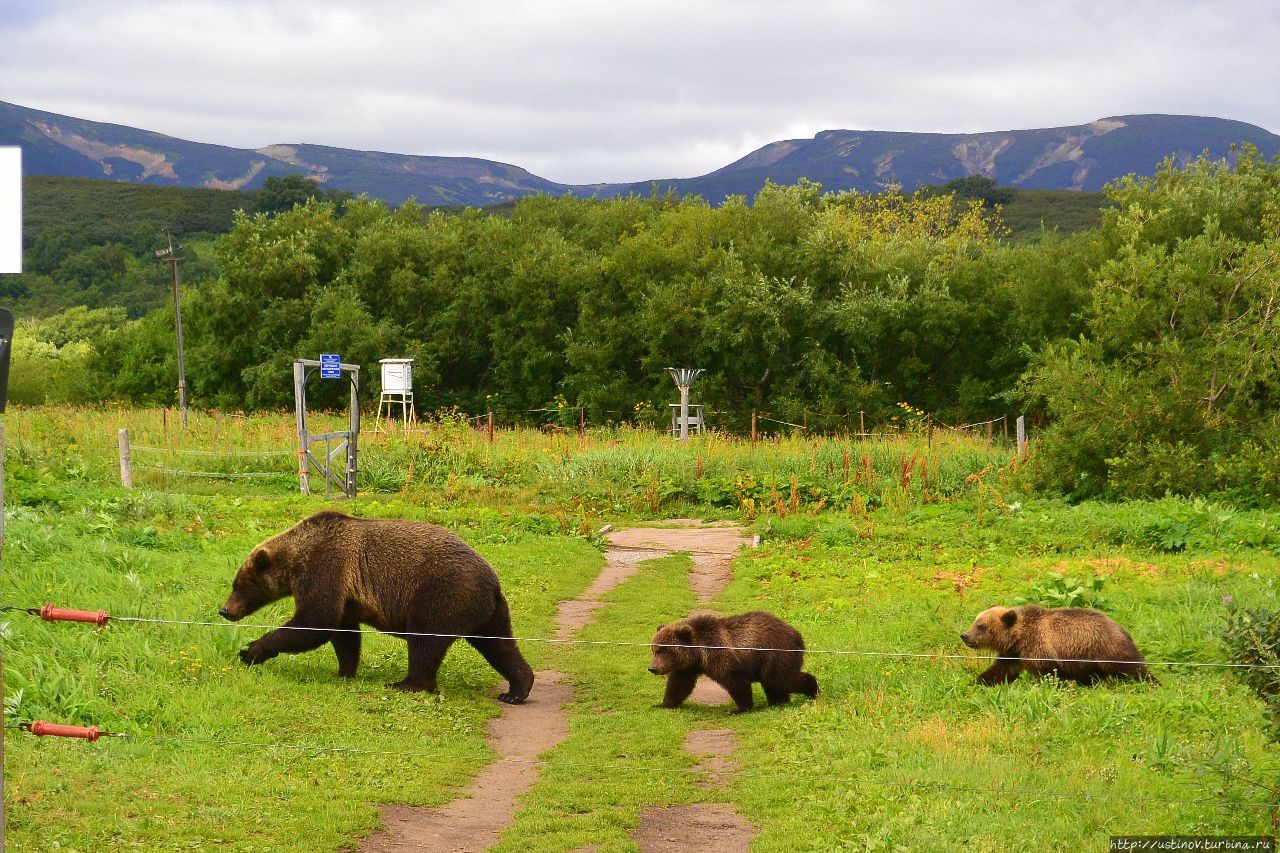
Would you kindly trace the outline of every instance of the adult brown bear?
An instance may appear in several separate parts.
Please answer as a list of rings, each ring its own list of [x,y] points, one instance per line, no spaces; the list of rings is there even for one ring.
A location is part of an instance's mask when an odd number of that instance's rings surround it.
[[[981,684],[991,685],[1014,681],[1024,668],[1037,678],[1052,673],[1061,679],[1088,685],[1107,677],[1158,681],[1148,671],[1143,657],[1125,629],[1100,611],[1083,608],[1046,609],[1037,605],[1026,605],[1016,608],[992,607],[979,614],[969,630],[961,634],[962,641],[971,648],[994,650],[997,655],[995,662],[977,678]]]
[[[722,618],[710,613],[695,614],[689,618],[659,628],[652,642],[651,673],[668,677],[662,707],[677,708],[692,692],[700,675],[706,675],[726,689],[740,712],[753,708],[752,684],[760,681],[770,706],[789,702],[791,693],[800,693],[814,699],[819,691],[816,677],[803,671],[804,641],[797,629],[765,610],[753,612]]]
[[[231,594],[218,613],[235,622],[290,594],[295,600],[295,614],[286,624],[248,645],[239,655],[246,664],[259,664],[282,653],[297,654],[331,643],[337,656],[340,676],[353,677],[359,664],[362,624],[403,637],[408,644],[408,675],[391,686],[402,690],[436,692],[438,667],[457,635],[463,635],[510,684],[499,700],[517,705],[527,698],[535,677],[513,639],[508,605],[492,567],[455,534],[433,525],[413,521],[358,519],[336,511],[321,511],[256,546],[237,573]]]

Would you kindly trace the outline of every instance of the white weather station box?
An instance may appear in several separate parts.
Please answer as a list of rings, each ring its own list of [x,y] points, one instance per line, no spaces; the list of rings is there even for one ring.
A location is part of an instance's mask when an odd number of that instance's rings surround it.
[[[388,358],[380,360],[382,390],[384,394],[411,394],[413,390],[412,373],[412,358]]]
[[[22,181],[21,148],[4,146],[0,148],[0,274],[15,274],[21,272],[22,250]]]

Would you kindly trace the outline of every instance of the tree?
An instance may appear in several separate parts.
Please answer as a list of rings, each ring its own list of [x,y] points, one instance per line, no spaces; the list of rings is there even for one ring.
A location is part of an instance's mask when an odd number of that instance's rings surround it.
[[[301,205],[314,198],[321,199],[325,198],[325,193],[318,182],[301,174],[290,174],[281,176],[270,176],[265,178],[258,195],[257,211],[270,214],[281,213],[291,210],[297,205]]]
[[[1039,353],[1023,384],[1028,395],[1041,398],[1055,421],[1044,436],[1038,466],[1044,484],[1078,495],[1148,496],[1236,489],[1275,496],[1280,489],[1280,269],[1280,159],[1266,163],[1253,149],[1243,151],[1235,167],[1203,157],[1181,169],[1169,162],[1151,179],[1126,179],[1109,192],[1118,208],[1107,212],[1098,238],[1109,253],[1095,271],[1096,284],[1085,318],[1085,333],[1077,340],[1051,345]]]

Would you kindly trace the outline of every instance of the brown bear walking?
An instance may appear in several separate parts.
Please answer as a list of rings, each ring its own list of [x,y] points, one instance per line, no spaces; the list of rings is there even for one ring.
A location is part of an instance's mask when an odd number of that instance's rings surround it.
[[[995,662],[977,678],[980,683],[990,685],[1011,682],[1025,669],[1037,678],[1052,673],[1061,679],[1088,685],[1107,677],[1158,681],[1148,671],[1143,657],[1125,629],[1100,611],[1082,608],[1047,609],[1036,605],[1026,605],[1016,608],[992,607],[978,615],[971,628],[959,636],[969,648],[994,650],[997,655]]]
[[[246,647],[240,655],[245,664],[259,664],[282,653],[297,654],[331,643],[338,659],[339,676],[354,677],[359,663],[362,623],[388,633],[446,635],[404,637],[408,644],[408,675],[392,686],[402,690],[436,692],[438,668],[456,635],[471,635],[467,640],[510,684],[499,700],[517,705],[527,698],[535,676],[513,640],[509,609],[492,566],[455,534],[434,525],[410,521],[358,519],[336,511],[321,511],[255,547],[235,577],[230,596],[218,613],[235,622],[290,594],[295,598],[296,611],[285,627],[271,631]]]
[[[699,675],[706,675],[724,688],[734,700],[740,712],[753,708],[752,683],[761,682],[769,705],[788,703],[791,693],[801,693],[813,699],[819,691],[814,675],[802,671],[804,643],[801,633],[769,612],[755,611],[740,615],[721,618],[709,613],[695,614],[689,618],[659,628],[652,642],[653,657],[649,669],[652,674],[668,676],[662,707],[676,708],[692,693]]]

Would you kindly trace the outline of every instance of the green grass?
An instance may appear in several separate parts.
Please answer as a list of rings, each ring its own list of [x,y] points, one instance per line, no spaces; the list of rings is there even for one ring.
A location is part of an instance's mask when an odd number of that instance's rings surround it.
[[[1159,667],[1162,684],[1079,687],[1023,680],[994,689],[973,684],[983,661],[823,654],[818,649],[967,654],[957,636],[984,607],[1041,589],[1052,572],[1075,578],[1103,575],[1104,607],[1132,633],[1149,660],[1220,661],[1225,596],[1241,607],[1280,607],[1280,514],[1196,500],[1073,505],[1017,495],[1017,467],[994,467],[1005,451],[976,443],[923,444],[914,436],[873,444],[795,439],[760,447],[712,436],[687,448],[629,431],[574,437],[502,432],[496,444],[445,424],[408,440],[370,438],[366,445],[382,479],[347,507],[368,516],[423,518],[453,527],[493,562],[504,582],[520,634],[548,637],[557,602],[582,592],[603,563],[592,531],[602,522],[687,514],[740,519],[762,535],[762,547],[735,560],[735,580],[713,605],[723,613],[768,608],[803,631],[822,691],[817,701],[733,716],[724,708],[657,709],[663,681],[649,674],[644,646],[522,644],[533,666],[566,671],[575,689],[568,738],[552,750],[499,850],[629,849],[641,813],[648,807],[709,800],[732,803],[760,829],[755,849],[1008,849],[1097,849],[1119,833],[1261,834],[1270,830],[1270,813],[1247,807],[1270,796],[1241,778],[1276,787],[1280,756],[1259,702],[1229,670]],[[113,623],[102,631],[7,613],[1,627],[7,719],[82,723],[141,736],[92,744],[6,732],[6,836],[16,850],[221,847],[237,850],[343,850],[376,827],[379,802],[444,803],[492,757],[483,737],[500,679],[468,647],[459,645],[445,662],[439,697],[403,696],[383,687],[404,673],[403,641],[368,637],[360,677],[343,683],[327,649],[244,669],[235,654],[258,630]],[[53,409],[9,413],[3,602],[30,606],[44,603],[186,619],[211,619],[250,547],[325,503],[293,494],[293,483],[144,481],[131,493],[114,484],[114,427],[128,424],[138,444],[202,449],[241,449],[289,446],[289,422],[200,415],[186,434],[164,429],[159,412]],[[656,627],[696,606],[685,580],[687,556],[650,561],[611,594],[581,638],[647,643]],[[742,772],[719,792],[696,787],[682,743],[690,728],[733,728]],[[744,477],[763,483],[753,505],[698,485]],[[213,741],[343,747],[404,753],[396,756],[222,745]],[[272,623],[290,612],[284,602],[253,620]],[[917,463],[928,453],[926,486]]]
[[[626,850],[644,808],[696,801],[732,802],[761,830],[753,850],[833,849],[1002,850],[1013,837],[1026,849],[1097,849],[1110,834],[1261,834],[1270,830],[1270,813],[1245,806],[1267,796],[1227,773],[1273,784],[1280,762],[1258,702],[1228,670],[1159,667],[1160,686],[1116,684],[1089,689],[1027,679],[991,690],[973,684],[983,661],[808,654],[807,666],[821,681],[820,699],[738,716],[722,708],[655,709],[662,682],[645,672],[646,649],[577,645],[555,662],[574,675],[578,700],[569,738],[545,757],[551,762],[498,849],[565,850],[596,843],[603,850]],[[981,608],[1021,593],[1049,571],[1105,575],[1110,613],[1130,628],[1150,660],[1221,660],[1222,597],[1274,604],[1279,597],[1276,550],[1235,545],[1191,554],[1161,554],[1056,534],[1043,520],[1065,521],[1080,513],[1100,515],[1081,529],[1104,523],[1108,509],[1036,502],[1025,510],[979,519],[973,506],[947,506],[911,513],[876,512],[870,538],[862,525],[834,517],[801,524],[762,523],[764,547],[735,561],[735,581],[715,604],[723,613],[768,608],[802,629],[809,648],[967,655],[957,637]],[[647,639],[657,625],[694,607],[684,579],[685,557],[643,563],[641,574],[615,590],[584,639]],[[681,744],[688,729],[729,726],[736,733],[741,774],[721,793],[695,788]]]
[[[382,636],[366,637],[360,676],[348,683],[337,678],[334,657],[325,650],[282,658],[250,671],[235,655],[260,629],[113,623],[102,631],[10,613],[4,621],[6,719],[73,722],[141,736],[135,740],[88,743],[12,735],[6,738],[6,835],[11,849],[98,849],[115,844],[161,850],[220,842],[241,850],[334,850],[377,827],[376,805],[387,800],[439,804],[492,756],[485,745],[483,722],[499,710],[491,698],[501,680],[465,643],[452,650],[442,670],[439,696],[408,696],[383,686],[404,676],[404,641]],[[107,609],[109,613],[214,621],[235,570],[253,544],[318,506],[301,498],[229,501],[199,497],[140,502],[131,496],[53,511],[19,508],[7,525],[3,600]],[[462,521],[406,503],[361,503],[360,513],[450,521],[490,559],[503,579],[519,630],[545,637],[558,600],[576,595],[600,569],[600,553],[584,541],[522,532],[515,526]],[[444,755],[430,758],[328,753],[219,745],[222,741],[344,747]],[[282,602],[247,621],[270,625],[286,618],[292,605]],[[529,643],[524,649],[534,667],[542,666],[547,647]]]

